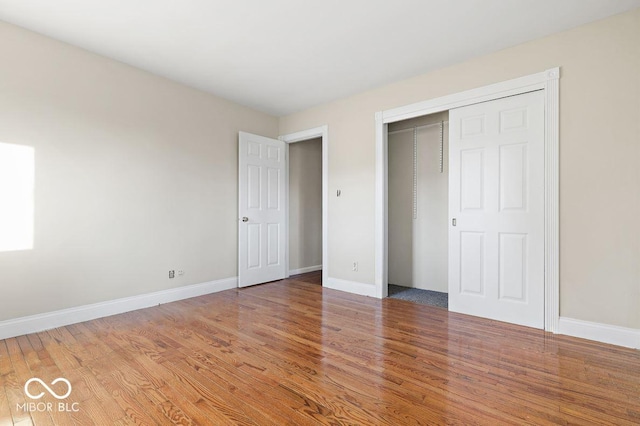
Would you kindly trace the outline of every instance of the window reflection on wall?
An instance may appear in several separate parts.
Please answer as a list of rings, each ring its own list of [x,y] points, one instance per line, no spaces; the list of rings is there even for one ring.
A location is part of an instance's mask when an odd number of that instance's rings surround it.
[[[33,249],[34,205],[34,149],[28,146],[0,143],[0,252]]]

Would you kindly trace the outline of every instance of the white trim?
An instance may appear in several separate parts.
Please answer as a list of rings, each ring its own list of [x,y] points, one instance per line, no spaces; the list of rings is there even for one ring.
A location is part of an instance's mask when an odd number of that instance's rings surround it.
[[[375,187],[375,216],[374,220],[375,226],[375,277],[376,297],[381,298],[387,297],[388,293],[388,206],[387,198],[388,188],[388,128],[387,124],[383,122],[383,112],[379,112],[375,114],[376,128],[376,164]]]
[[[289,270],[290,264],[290,248],[289,250],[290,238],[289,226],[290,220],[290,206],[289,202],[290,186],[290,170],[289,157],[290,153],[289,144],[285,142],[285,230],[284,228],[285,236],[285,256],[284,254],[285,262],[285,271],[287,271],[285,278],[288,278],[291,274]]]
[[[558,333],[575,337],[578,337],[605,343],[632,348],[636,349],[640,349],[640,329],[636,329],[597,323],[580,320],[564,317],[560,317],[558,321]]]
[[[388,178],[387,174],[388,156],[386,133],[386,124],[459,107],[543,89],[545,93],[545,284],[545,330],[557,333],[559,313],[559,169],[558,161],[559,145],[559,84],[560,68],[553,68],[545,71],[506,81],[376,113],[375,118],[376,123],[375,230],[375,297],[385,297],[388,282],[387,271],[388,238],[387,233],[388,210],[387,193]]]
[[[323,269],[323,265],[314,265],[316,266],[305,267],[297,269],[291,270],[289,270],[289,275],[296,275],[305,273],[318,271]]]
[[[559,76],[559,68],[554,68],[546,71],[489,85],[441,97],[387,110],[381,112],[384,123],[390,123],[413,118],[444,111],[459,107],[465,106],[501,98],[537,90],[544,89],[548,78],[548,74],[554,72]]]
[[[545,330],[556,333],[558,332],[558,322],[560,317],[559,304],[559,160],[559,67],[547,71],[547,80],[545,84],[545,195],[545,324]]]
[[[332,289],[338,290],[365,296],[376,297],[376,286],[368,283],[364,283],[339,279],[335,278],[328,278],[326,287]]]
[[[322,285],[326,287],[328,282],[328,229],[329,179],[329,144],[328,125],[324,125],[318,127],[289,134],[283,135],[278,138],[288,144],[320,137],[322,138],[322,247],[323,261],[322,268]],[[287,270],[289,265],[289,237],[288,233],[289,223],[289,206],[288,202],[289,182],[289,165],[288,146],[287,144],[286,167],[287,172],[286,181],[286,221],[285,230],[287,237],[286,252],[285,254]]]
[[[114,315],[176,301],[230,289],[237,288],[238,282],[237,276],[230,278],[181,287],[150,293],[81,306],[50,312],[13,319],[0,321],[0,339],[4,339],[42,331],[54,328]]]

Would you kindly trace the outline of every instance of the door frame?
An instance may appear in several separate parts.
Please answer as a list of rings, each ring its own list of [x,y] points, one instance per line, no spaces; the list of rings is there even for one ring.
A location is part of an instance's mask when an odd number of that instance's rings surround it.
[[[328,273],[328,205],[329,193],[328,185],[329,163],[329,152],[328,125],[321,126],[297,132],[279,136],[278,139],[286,143],[285,148],[285,168],[286,172],[285,183],[285,207],[286,211],[285,216],[285,230],[286,234],[285,255],[285,259],[286,277],[289,277],[289,258],[290,254],[289,247],[289,150],[289,144],[317,138],[322,138],[322,283],[323,287],[327,287]]]
[[[544,247],[545,271],[544,275],[545,297],[544,330],[558,333],[559,311],[559,127],[559,90],[560,66],[541,72],[449,95],[391,109],[375,113],[376,164],[375,169],[375,295],[379,298],[387,297],[388,293],[388,141],[387,136],[388,124],[391,123],[461,107],[543,89],[545,97],[545,167],[545,212]]]

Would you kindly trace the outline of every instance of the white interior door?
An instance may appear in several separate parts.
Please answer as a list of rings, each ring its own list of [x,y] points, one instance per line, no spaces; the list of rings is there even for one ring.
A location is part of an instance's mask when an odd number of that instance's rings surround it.
[[[286,241],[285,222],[285,175],[286,171],[285,152],[285,142],[247,133],[239,132],[239,221],[239,286],[243,287],[285,278],[285,245]]]
[[[450,110],[450,181],[449,204],[450,221],[449,244],[449,310],[537,328],[544,328],[544,93],[539,91]]]

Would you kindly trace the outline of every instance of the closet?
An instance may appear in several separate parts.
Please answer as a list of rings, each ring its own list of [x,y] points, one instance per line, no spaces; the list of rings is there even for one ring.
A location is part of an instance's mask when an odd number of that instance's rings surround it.
[[[443,292],[448,292],[448,127],[448,112],[444,112],[393,123],[388,126],[388,282],[400,286]]]

